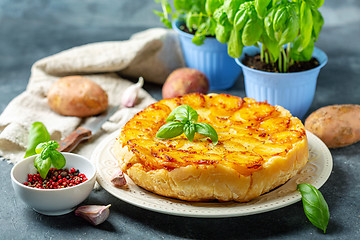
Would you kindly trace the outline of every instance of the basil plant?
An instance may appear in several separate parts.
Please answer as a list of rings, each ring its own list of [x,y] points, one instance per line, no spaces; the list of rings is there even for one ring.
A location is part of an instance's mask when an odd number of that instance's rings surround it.
[[[325,0],[174,0],[173,4],[176,11],[173,11],[167,0],[155,0],[161,3],[163,12],[155,12],[167,26],[171,28],[170,17],[182,19],[189,30],[195,32],[193,43],[200,45],[202,44],[206,36],[214,36],[220,43],[227,43],[229,55],[234,58],[240,57],[244,46],[250,46],[254,45],[260,47],[261,60],[266,63],[277,64],[280,72],[287,72],[288,68],[296,61],[310,61],[314,47],[314,43],[318,38],[324,22],[322,15],[318,10],[323,4]]]

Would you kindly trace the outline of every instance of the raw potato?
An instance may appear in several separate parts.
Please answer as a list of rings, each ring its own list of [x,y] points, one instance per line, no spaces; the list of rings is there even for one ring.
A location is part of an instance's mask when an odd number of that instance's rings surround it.
[[[346,146],[360,141],[360,105],[350,105],[337,105],[327,106],[319,109],[314,112],[306,119],[305,124],[305,128],[317,136],[330,148],[336,148]]]
[[[58,113],[62,115],[68,116],[85,117],[96,115],[106,110],[108,106],[108,97],[106,93],[99,85],[87,78],[80,76],[68,76],[60,79],[52,85],[48,93],[48,103],[51,109]]]
[[[164,84],[162,90],[162,94],[163,98],[172,98],[182,96],[188,93],[197,92],[205,94],[209,91],[209,83],[208,79],[205,74],[195,69],[187,68],[179,68],[171,73]]]

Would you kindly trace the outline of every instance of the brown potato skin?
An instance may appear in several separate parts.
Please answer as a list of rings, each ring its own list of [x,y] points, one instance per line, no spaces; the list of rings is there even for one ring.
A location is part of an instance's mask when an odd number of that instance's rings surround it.
[[[204,73],[195,69],[189,68],[179,68],[172,72],[168,77],[163,86],[162,90],[162,94],[163,98],[172,98],[182,96],[188,93],[197,92],[205,94],[209,91],[209,83],[208,79]]]
[[[309,116],[305,121],[305,128],[317,136],[330,148],[337,148],[347,146],[360,141],[360,105],[350,104],[345,104],[343,105],[335,105],[323,107],[317,110],[311,114]]]
[[[106,110],[108,106],[108,98],[107,94],[99,85],[87,78],[80,76],[67,76],[60,79],[53,84],[50,89],[47,96],[48,104],[52,110],[62,115],[68,116],[85,117],[96,115]]]

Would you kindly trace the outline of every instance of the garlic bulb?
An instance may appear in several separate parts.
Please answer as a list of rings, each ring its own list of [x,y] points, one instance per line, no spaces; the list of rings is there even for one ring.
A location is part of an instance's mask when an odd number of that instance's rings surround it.
[[[125,177],[122,171],[120,170],[119,170],[112,176],[111,183],[116,187],[121,187],[127,184]]]
[[[98,205],[86,205],[78,207],[75,211],[75,215],[83,218],[89,222],[94,225],[97,225],[103,223],[108,217],[110,212],[108,208],[112,205],[110,204],[106,206]]]
[[[138,97],[139,91],[139,89],[141,89],[144,83],[144,79],[141,77],[140,77],[137,83],[130,86],[124,91],[121,101],[122,105],[129,108],[134,106]]]

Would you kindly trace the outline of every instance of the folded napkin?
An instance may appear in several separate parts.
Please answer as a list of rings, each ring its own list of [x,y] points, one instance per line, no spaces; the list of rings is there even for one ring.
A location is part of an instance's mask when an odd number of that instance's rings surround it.
[[[119,105],[123,91],[133,83],[123,78],[137,78],[141,76],[147,81],[160,84],[164,82],[169,73],[175,69],[184,66],[184,64],[176,34],[171,30],[154,28],[133,35],[129,40],[121,41],[93,43],[73,48],[40,60],[33,65],[29,82],[25,91],[11,101],[0,116],[0,155],[14,163],[23,160],[28,140],[28,129],[33,122],[40,121],[44,123],[53,139],[58,141],[67,136],[80,125],[91,118],[84,119],[60,115],[52,111],[47,104],[47,93],[51,85],[61,77],[72,75],[82,75],[96,82],[107,92],[109,99],[109,105]],[[90,158],[93,150],[107,136],[120,128],[136,113],[155,101],[145,90],[141,89],[138,101],[134,108],[121,108],[103,125],[102,130],[88,141],[80,144],[75,152]]]

